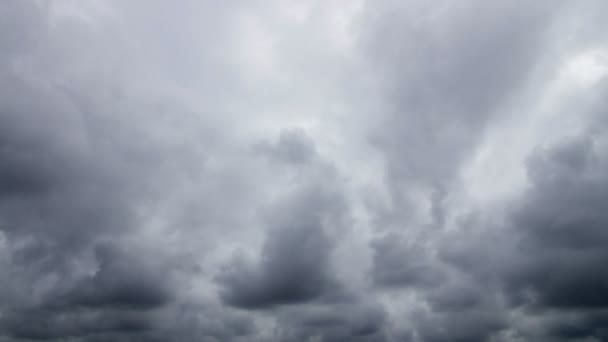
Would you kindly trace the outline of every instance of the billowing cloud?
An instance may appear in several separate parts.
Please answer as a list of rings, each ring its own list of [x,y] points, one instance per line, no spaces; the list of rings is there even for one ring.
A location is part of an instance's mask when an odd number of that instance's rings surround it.
[[[608,280],[603,272],[608,260],[608,124],[605,99],[608,64],[606,4],[598,0],[519,3],[508,1],[261,1],[220,3],[209,1],[135,1],[7,0],[0,3],[0,341],[125,341],[260,341],[563,342],[608,340]]]

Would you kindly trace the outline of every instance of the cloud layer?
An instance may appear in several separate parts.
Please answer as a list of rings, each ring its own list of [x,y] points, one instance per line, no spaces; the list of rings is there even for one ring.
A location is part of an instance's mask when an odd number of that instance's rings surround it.
[[[600,0],[515,2],[511,1],[267,1],[235,2],[139,0],[128,1],[8,0],[0,2],[0,342],[33,341],[176,341],[575,342],[608,341],[608,210],[608,152],[606,4]]]

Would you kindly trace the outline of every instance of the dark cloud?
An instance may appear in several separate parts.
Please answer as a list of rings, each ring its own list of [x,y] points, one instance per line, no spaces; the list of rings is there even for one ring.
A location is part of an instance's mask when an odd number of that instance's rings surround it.
[[[274,226],[268,231],[261,253],[259,263],[255,265],[248,264],[242,257],[237,257],[218,278],[224,289],[223,298],[228,304],[243,308],[254,309],[266,308],[282,304],[294,304],[315,300],[336,285],[330,271],[331,254],[335,244],[330,231],[341,228],[330,226],[342,223],[345,207],[344,200],[341,194],[331,189],[324,189],[322,184],[312,184],[299,190],[283,205],[279,205],[276,212],[269,213],[271,222]]]
[[[124,335],[131,336],[145,333],[154,329],[153,324],[146,317],[139,314],[120,312],[94,312],[78,311],[52,312],[42,309],[24,309],[17,311],[8,311],[2,321],[2,330],[8,337],[20,340],[49,340],[54,341],[69,338],[86,338],[97,335]]]
[[[252,269],[241,261],[235,261],[221,278],[221,282],[227,287],[224,297],[227,303],[244,308],[262,308],[280,304],[286,304],[302,302],[312,300],[320,296],[329,284],[329,277],[327,266],[331,243],[319,227],[303,225],[270,232],[262,253],[262,260],[260,265]]]
[[[608,283],[599,270],[608,259],[605,249],[608,238],[605,228],[608,220],[602,205],[608,198],[607,180],[600,170],[606,167],[606,155],[603,146],[596,143],[594,139],[585,137],[571,142],[564,143],[532,158],[529,164],[532,187],[514,214],[514,223],[522,237],[520,248],[527,262],[515,270],[516,275],[513,279],[517,288],[529,290],[534,300],[529,304],[566,309],[581,309],[604,308],[608,305],[606,298]]]
[[[0,3],[0,341],[103,341],[231,341],[591,342],[608,340],[608,279],[603,271],[607,263],[608,141],[606,113],[605,4],[600,1],[537,1],[532,4],[481,1],[278,1],[222,4],[189,0],[177,5],[159,1],[68,1],[8,0]]]
[[[169,301],[170,297],[166,274],[161,274],[159,269],[153,270],[150,266],[136,260],[131,256],[116,251],[109,247],[99,247],[97,251],[98,269],[94,275],[81,280],[60,299],[60,305],[95,308],[125,308],[133,310],[147,310],[161,307]]]
[[[372,242],[372,247],[374,251],[372,275],[374,281],[378,286],[403,288],[410,287],[431,287],[436,286],[445,280],[440,267],[431,260],[429,251],[419,244],[407,241],[407,239],[395,233],[390,233],[385,236]]]
[[[484,310],[480,310],[476,312],[465,312],[460,314],[432,316],[426,319],[422,319],[417,330],[420,335],[422,340],[432,342],[455,341],[470,341],[479,342],[491,340],[504,325],[502,318]]]
[[[313,305],[285,310],[281,316],[281,327],[279,332],[280,340],[289,341],[299,341],[313,339],[325,342],[342,341],[388,341],[385,326],[386,314],[382,308],[377,305],[372,305],[357,297],[352,297],[346,302],[339,302],[328,305]]]
[[[110,246],[98,247],[96,253],[98,268],[92,276],[86,276],[78,280],[62,279],[52,291],[47,291],[45,295],[27,305],[25,300],[5,307],[5,314],[0,320],[0,325],[8,335],[16,338],[38,340],[51,340],[69,337],[78,337],[91,336],[108,333],[113,334],[136,334],[145,333],[158,328],[154,310],[163,308],[171,302],[167,274],[157,273],[161,269],[153,270],[144,262],[136,260],[137,256],[122,252]],[[44,277],[38,275],[37,281],[45,281]],[[51,248],[50,253],[56,253]]]
[[[119,253],[112,249],[101,250],[99,246],[108,243],[112,245],[137,231],[140,224],[136,210],[144,205],[144,195],[152,195],[147,189],[146,160],[131,160],[130,149],[137,144],[121,145],[119,132],[111,133],[98,123],[100,118],[111,126],[118,124],[119,113],[105,112],[103,108],[88,109],[80,107],[81,103],[97,100],[99,94],[67,91],[74,84],[60,86],[37,68],[38,49],[45,51],[45,45],[53,33],[45,26],[51,19],[49,7],[30,1],[8,1],[1,6],[8,10],[2,12],[3,24],[12,26],[1,34],[2,44],[10,44],[11,56],[2,56],[0,60],[0,177],[0,224],[9,270],[0,287],[3,299],[0,304],[2,333],[10,338],[40,340],[74,339],[97,334],[132,334],[155,330],[157,324],[149,311],[166,307],[172,295],[166,268],[159,266],[163,261],[144,261],[148,256]],[[141,251],[138,247],[128,245],[129,249]]]
[[[587,339],[601,339],[605,337],[601,318],[606,308],[606,280],[601,270],[608,259],[605,249],[606,241],[605,227],[608,221],[601,203],[605,203],[607,179],[602,171],[606,165],[605,133],[593,136],[585,134],[535,152],[527,164],[530,186],[518,201],[514,202],[508,222],[467,241],[463,246],[446,249],[460,251],[455,254],[447,251],[446,260],[456,264],[484,284],[488,291],[502,293],[509,308],[521,308],[528,320],[537,319],[541,321],[535,329],[527,329],[516,324],[510,328],[525,337],[545,341],[571,341]],[[592,130],[599,132],[605,132],[596,125]],[[483,245],[494,246],[487,249]],[[557,312],[557,318],[551,318]]]

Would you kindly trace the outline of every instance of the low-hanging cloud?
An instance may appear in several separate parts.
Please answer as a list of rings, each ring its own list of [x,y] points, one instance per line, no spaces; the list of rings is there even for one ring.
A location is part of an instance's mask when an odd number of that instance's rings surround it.
[[[608,124],[606,112],[606,4],[600,1],[537,1],[531,4],[502,1],[284,1],[218,3],[210,1],[68,1],[8,0],[0,3],[0,341],[101,341],[260,341],[563,342],[608,340],[608,280],[603,272],[608,260],[608,175]]]

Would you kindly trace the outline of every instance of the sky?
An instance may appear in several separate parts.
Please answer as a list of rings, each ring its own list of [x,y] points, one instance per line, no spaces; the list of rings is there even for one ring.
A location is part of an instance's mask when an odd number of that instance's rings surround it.
[[[0,341],[116,342],[575,342],[608,342],[608,2],[601,0],[330,0],[4,0],[0,2]]]

